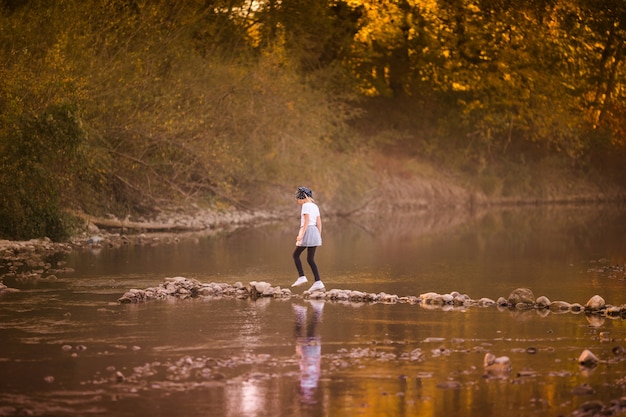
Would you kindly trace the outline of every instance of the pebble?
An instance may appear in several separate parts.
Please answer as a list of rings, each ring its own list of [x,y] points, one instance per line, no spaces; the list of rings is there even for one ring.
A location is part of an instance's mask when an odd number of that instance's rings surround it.
[[[587,349],[585,349],[581,354],[578,359],[579,364],[586,367],[593,367],[597,365],[599,361],[599,360],[597,356]]]

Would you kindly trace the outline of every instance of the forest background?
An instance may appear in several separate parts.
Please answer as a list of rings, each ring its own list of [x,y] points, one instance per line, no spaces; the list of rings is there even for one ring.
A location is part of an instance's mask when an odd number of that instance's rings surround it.
[[[618,198],[624,195],[626,175],[626,2],[617,0],[211,0],[0,0],[0,238],[21,239],[46,236],[59,241],[74,233],[77,213],[147,218],[163,210],[201,208],[274,209],[293,204],[293,192],[300,184],[315,189],[327,212],[348,213],[358,209],[409,206]],[[428,194],[441,196],[436,204],[428,200]]]

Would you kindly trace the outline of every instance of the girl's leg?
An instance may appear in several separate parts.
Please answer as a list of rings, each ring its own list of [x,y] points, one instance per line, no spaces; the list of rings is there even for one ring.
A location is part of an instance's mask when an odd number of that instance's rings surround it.
[[[295,265],[300,277],[305,276],[302,264],[300,258],[301,253],[304,251],[305,247],[299,246],[297,246],[293,253],[293,257]]]
[[[320,277],[316,263],[314,258],[317,247],[308,247],[307,254],[307,261],[312,270],[312,271],[314,275],[315,281],[320,281]]]

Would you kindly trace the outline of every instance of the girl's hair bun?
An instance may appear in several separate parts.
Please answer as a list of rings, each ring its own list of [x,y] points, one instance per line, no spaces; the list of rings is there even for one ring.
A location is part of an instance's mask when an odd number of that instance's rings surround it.
[[[296,198],[299,199],[303,199],[308,198],[306,197],[312,198],[312,190],[306,187],[298,187],[297,191],[296,192]]]

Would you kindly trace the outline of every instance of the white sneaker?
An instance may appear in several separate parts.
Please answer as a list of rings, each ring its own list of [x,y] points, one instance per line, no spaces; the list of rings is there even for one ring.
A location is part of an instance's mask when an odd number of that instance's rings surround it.
[[[292,287],[296,287],[302,285],[308,281],[306,277],[305,276],[301,276],[290,286]]]
[[[309,290],[309,292],[320,291],[325,291],[325,287],[321,280],[319,281],[315,281],[314,283]]]

